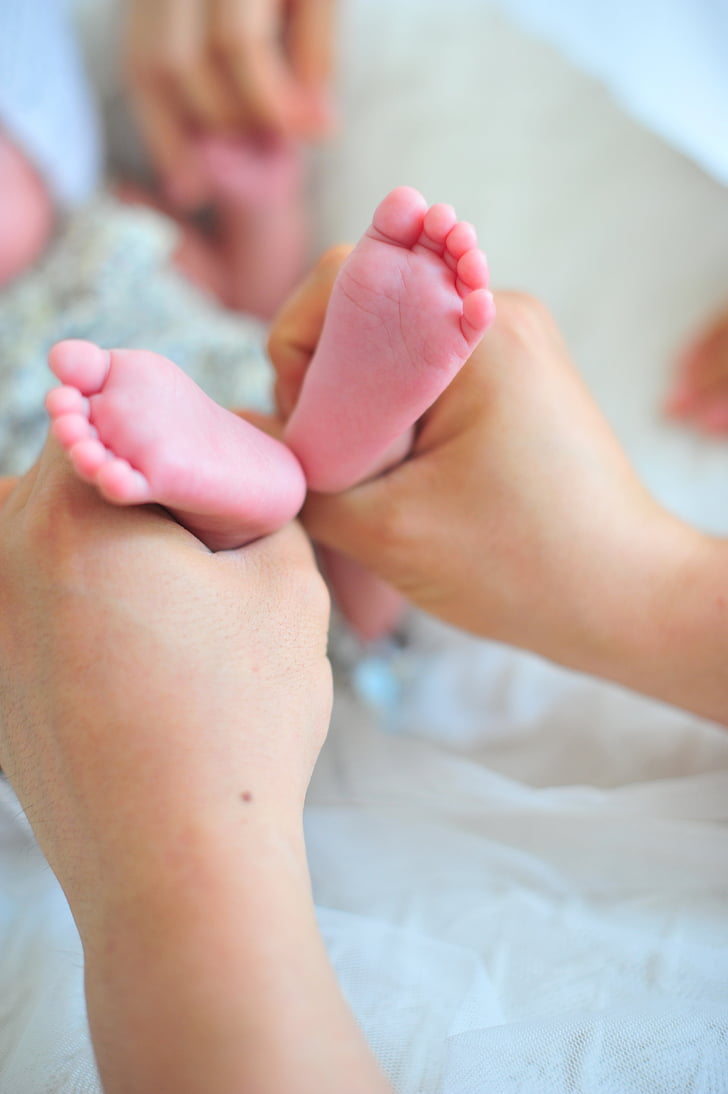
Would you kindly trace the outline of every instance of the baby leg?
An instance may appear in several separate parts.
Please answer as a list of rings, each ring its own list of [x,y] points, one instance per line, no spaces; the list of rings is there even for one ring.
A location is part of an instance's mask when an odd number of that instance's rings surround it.
[[[284,446],[215,403],[171,361],[151,352],[128,350],[104,351],[89,343],[68,341],[57,344],[50,353],[50,367],[64,386],[51,390],[46,401],[55,436],[67,451],[79,476],[91,483],[112,503],[127,505],[155,502],[165,507],[212,550],[232,549],[280,527],[297,513],[305,495],[305,480],[294,455]]]

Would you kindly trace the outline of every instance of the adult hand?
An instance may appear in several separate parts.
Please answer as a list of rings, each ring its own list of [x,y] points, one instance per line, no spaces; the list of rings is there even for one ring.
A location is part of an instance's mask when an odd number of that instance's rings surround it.
[[[412,603],[463,629],[537,652],[560,663],[604,676],[718,719],[728,719],[728,692],[721,667],[728,645],[726,617],[719,601],[728,602],[727,545],[698,534],[662,510],[645,491],[570,360],[554,321],[537,301],[518,294],[496,293],[497,321],[449,389],[422,418],[410,457],[386,474],[337,497],[310,495],[301,516],[305,527],[317,541],[354,559],[400,590]],[[289,414],[321,329],[328,293],[346,251],[330,252],[276,320],[268,347],[278,375],[276,393],[284,416]]]
[[[87,1010],[101,1078],[106,1094],[251,1090],[274,1094],[282,1090],[384,1094],[389,1090],[339,990],[316,926],[302,833],[302,800],[328,723],[332,683],[325,651],[329,603],[307,541],[295,524],[239,551],[212,553],[159,510],[110,507],[73,476],[52,442],[33,471],[6,497],[0,515],[0,761],[20,797],[42,847],[65,889],[83,940]]]
[[[538,302],[515,294],[498,294],[496,323],[456,380],[420,422],[410,458],[384,476],[332,499],[310,494],[302,515],[315,539],[346,554],[391,582],[416,605],[464,629],[523,645],[521,626],[535,639],[540,604],[548,633],[553,628],[549,600],[563,597],[562,577],[572,573],[581,542],[578,528],[563,536],[562,529],[575,523],[570,514],[576,497],[583,494],[576,516],[585,518],[585,499],[593,521],[595,505],[609,505],[591,481],[589,470],[603,463],[612,473],[604,478],[622,510],[624,493],[641,503],[644,496],[626,460],[571,365],[555,325]],[[339,247],[326,254],[274,322],[268,349],[276,372],[276,398],[284,416],[290,414],[319,335],[333,281],[349,249]]]
[[[325,649],[329,603],[305,536],[296,524],[241,550],[213,554],[162,512],[148,507],[125,511],[108,505],[74,477],[57,447],[49,442],[37,466],[17,485],[0,510],[0,763],[22,802],[42,847],[76,910],[102,908],[115,878],[163,876],[161,865],[180,842],[188,839],[193,856],[196,837],[218,829],[232,845],[244,827],[299,838],[304,794],[328,724],[332,685]]]
[[[335,0],[129,0],[125,55],[128,83],[148,145],[171,198],[181,205],[192,205],[208,199],[204,176],[195,163],[194,137],[201,133],[268,135],[296,139],[320,139],[330,130],[332,118],[330,91],[335,45]]]

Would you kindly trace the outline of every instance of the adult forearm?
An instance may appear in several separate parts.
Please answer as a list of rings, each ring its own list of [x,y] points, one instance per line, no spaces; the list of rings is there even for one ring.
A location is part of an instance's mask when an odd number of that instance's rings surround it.
[[[211,848],[209,853],[191,856],[189,871],[183,880],[119,894],[85,940],[88,1019],[106,1094],[154,1094],[171,1089],[177,1094],[323,1094],[345,1090],[354,1094],[382,1094],[389,1090],[342,996],[316,926],[302,841],[273,837],[248,848]]]
[[[690,533],[682,560],[667,577],[655,611],[654,629],[638,634],[638,646],[640,682],[635,685],[657,697],[728,726],[728,542]]]
[[[622,555],[614,555],[616,565],[595,574],[594,592],[586,608],[589,629],[575,633],[581,640],[563,660],[572,666],[613,680],[628,687],[728,726],[728,542],[702,534],[666,514],[661,514],[656,531],[642,540],[635,525]]]

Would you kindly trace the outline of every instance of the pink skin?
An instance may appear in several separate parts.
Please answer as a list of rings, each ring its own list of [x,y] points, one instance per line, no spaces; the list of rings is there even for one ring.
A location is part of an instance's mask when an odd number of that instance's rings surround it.
[[[665,403],[665,412],[671,417],[691,425],[707,434],[728,436],[728,308],[711,321],[697,338],[683,353],[678,361],[673,384]]]
[[[273,138],[225,139],[221,137],[206,137],[199,140],[198,160],[204,167],[217,200],[219,249],[227,274],[227,288],[223,300],[228,306],[268,319],[272,317],[299,280],[305,265],[308,240],[308,220],[304,197],[304,173],[300,149],[291,142]]]
[[[53,230],[54,220],[53,205],[46,186],[27,158],[1,131],[0,134],[0,288],[9,283],[33,264],[45,250]]]
[[[315,489],[342,489],[407,454],[413,423],[457,373],[493,318],[494,308],[487,285],[487,267],[471,226],[457,223],[450,206],[427,206],[415,191],[403,187],[389,195],[376,210],[373,225],[347,261],[333,289],[324,330],[287,432],[296,454],[210,400],[175,364],[153,353],[124,350],[104,351],[88,343],[70,341],[58,344],[50,354],[51,368],[63,386],[50,392],[46,402],[55,436],[67,451],[77,473],[116,505],[160,503],[213,550],[232,548],[275,529],[295,515],[304,499],[305,479],[296,455],[305,460]],[[344,602],[366,637],[393,622],[391,590],[369,595],[361,577],[339,560],[336,571]],[[346,421],[349,402],[356,406],[356,419]],[[314,398],[320,400],[320,412],[314,415]]]
[[[302,182],[302,167],[299,149],[292,142],[271,136],[226,137],[209,135],[198,137],[196,147],[197,163],[204,168],[206,175],[213,183],[216,196],[226,196],[232,201],[262,208],[279,205],[294,199],[300,190]]]
[[[487,290],[488,270],[471,225],[457,222],[454,211],[448,204],[428,207],[420,194],[406,186],[393,191],[377,208],[372,225],[342,269],[331,297],[322,335],[284,437],[304,465],[309,485],[318,491],[338,492],[402,460],[410,448],[413,423],[447,386],[470,355],[495,315],[492,298]],[[330,586],[345,617],[363,640],[372,641],[392,632],[405,606],[400,594],[350,560],[329,551],[319,551]]]
[[[173,261],[180,271],[193,283],[213,293],[225,306],[270,320],[298,280],[305,266],[308,232],[303,188],[304,174],[300,150],[293,143],[272,138],[201,136],[196,139],[195,158],[207,182],[216,223],[204,232],[195,220],[179,212],[179,206],[128,183],[117,188],[122,200],[150,206],[174,219],[181,229],[181,240]],[[164,192],[174,198],[175,180],[170,178],[165,185]]]
[[[333,290],[319,344],[307,372],[298,401],[286,428],[285,439],[303,466],[309,487],[326,493],[345,490],[406,453],[411,427],[454,378],[494,318],[493,298],[487,289],[488,269],[471,224],[457,222],[453,208],[439,204],[428,209],[424,198],[412,188],[402,187],[391,192],[377,208],[373,222],[340,271]]]
[[[46,403],[55,437],[67,451],[77,473],[114,504],[131,505],[155,502],[165,507],[212,550],[232,549],[279,528],[298,512],[305,496],[305,480],[294,455],[283,445],[209,399],[175,364],[151,352],[123,350],[104,351],[89,343],[69,340],[55,345],[49,357],[51,369],[64,386],[50,391]]]

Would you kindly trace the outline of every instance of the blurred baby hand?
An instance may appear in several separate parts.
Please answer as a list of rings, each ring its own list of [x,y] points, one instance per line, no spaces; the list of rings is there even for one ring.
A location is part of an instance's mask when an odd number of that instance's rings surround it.
[[[323,138],[331,128],[332,112],[330,90],[334,56],[335,0],[167,0],[129,0],[125,55],[129,87],[151,153],[171,198],[183,206],[208,201],[204,173],[195,162],[193,138],[203,133],[234,134],[260,133],[300,140]]]

